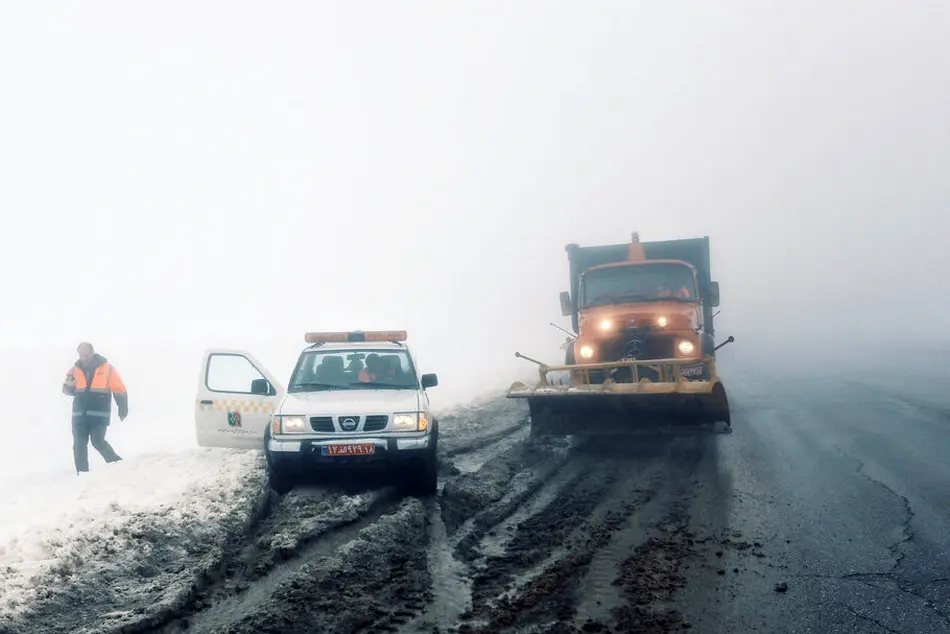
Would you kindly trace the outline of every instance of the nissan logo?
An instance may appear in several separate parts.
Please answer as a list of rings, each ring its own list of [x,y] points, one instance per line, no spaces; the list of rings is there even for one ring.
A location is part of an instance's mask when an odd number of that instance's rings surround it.
[[[341,420],[341,427],[346,431],[351,431],[355,430],[358,424],[358,420],[352,417],[348,417]]]

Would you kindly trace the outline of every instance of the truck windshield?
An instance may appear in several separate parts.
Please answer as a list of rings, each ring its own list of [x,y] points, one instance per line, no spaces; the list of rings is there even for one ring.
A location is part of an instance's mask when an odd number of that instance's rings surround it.
[[[299,392],[335,390],[384,389],[418,389],[419,385],[410,356],[403,350],[347,350],[305,351],[302,355],[288,387],[288,392]]]
[[[696,301],[695,281],[691,269],[683,264],[635,264],[592,270],[584,274],[581,292],[581,308],[620,303],[654,301]]]

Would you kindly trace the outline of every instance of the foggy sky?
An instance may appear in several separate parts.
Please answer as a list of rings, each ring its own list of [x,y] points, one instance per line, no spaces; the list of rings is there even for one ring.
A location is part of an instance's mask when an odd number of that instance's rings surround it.
[[[2,388],[6,397],[35,390],[43,417],[69,417],[58,386],[80,340],[92,340],[102,352],[138,369],[131,403],[167,400],[189,416],[203,347],[252,347],[274,373],[286,378],[307,330],[407,328],[424,371],[438,371],[447,395],[503,387],[531,366],[512,357],[515,350],[558,362],[563,337],[546,323],[561,319],[557,294],[568,287],[564,245],[625,242],[635,229],[643,240],[710,235],[723,300],[717,331],[764,349],[806,339],[838,342],[844,351],[881,338],[947,346],[947,252],[950,151],[950,4],[938,2],[630,2],[373,2],[193,3],[53,2],[7,3],[0,11],[0,156],[6,310],[0,318],[4,368],[19,377]],[[175,375],[181,392],[158,394],[158,375]]]

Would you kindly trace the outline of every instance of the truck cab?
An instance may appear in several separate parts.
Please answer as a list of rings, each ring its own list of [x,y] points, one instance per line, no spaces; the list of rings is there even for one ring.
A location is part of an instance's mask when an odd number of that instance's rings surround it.
[[[398,470],[415,492],[425,495],[436,493],[438,465],[437,458],[438,423],[432,416],[427,390],[439,384],[436,374],[419,374],[415,356],[405,343],[405,331],[306,333],[307,346],[300,354],[285,388],[251,353],[227,349],[207,350],[204,356],[196,401],[195,426],[198,446],[264,450],[273,487],[279,490],[289,488],[300,471],[328,468],[360,468],[378,465]]]
[[[561,295],[562,315],[572,317],[576,337],[567,348],[565,361],[567,365],[607,363],[626,360],[695,359],[697,364],[682,366],[683,377],[701,380],[707,374],[702,358],[714,354],[713,308],[720,302],[718,284],[709,280],[708,238],[640,243],[638,234],[634,234],[630,244],[586,247],[568,245],[573,293],[565,291]]]

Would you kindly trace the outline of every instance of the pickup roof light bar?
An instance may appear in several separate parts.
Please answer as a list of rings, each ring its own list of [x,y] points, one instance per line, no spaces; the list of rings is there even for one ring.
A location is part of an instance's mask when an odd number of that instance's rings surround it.
[[[305,340],[308,343],[341,342],[361,342],[376,341],[399,342],[407,340],[407,331],[352,331],[348,332],[314,332],[306,333]]]

